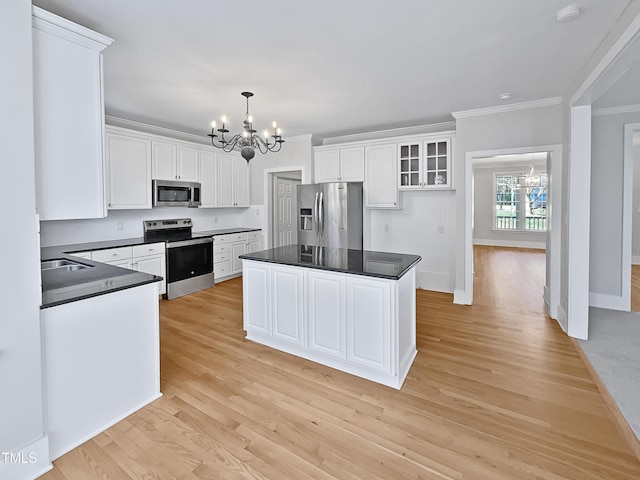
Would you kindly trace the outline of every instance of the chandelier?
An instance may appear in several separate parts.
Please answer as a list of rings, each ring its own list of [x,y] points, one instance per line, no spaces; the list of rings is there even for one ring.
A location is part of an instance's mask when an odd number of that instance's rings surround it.
[[[253,128],[253,118],[249,112],[249,98],[255,94],[245,91],[240,94],[246,98],[246,114],[243,123],[243,131],[233,136],[229,140],[225,139],[225,134],[230,133],[226,126],[227,120],[226,116],[222,116],[222,128],[216,129],[216,121],[211,122],[211,133],[207,135],[211,138],[211,142],[214,147],[219,148],[228,153],[235,149],[239,149],[243,158],[248,162],[254,157],[256,148],[262,153],[280,151],[282,143],[286,142],[281,138],[281,131],[274,120],[273,125],[273,135],[269,136],[269,132],[264,130],[264,139],[259,136]],[[216,139],[220,137],[219,141],[216,144]],[[271,137],[274,141],[269,141]]]

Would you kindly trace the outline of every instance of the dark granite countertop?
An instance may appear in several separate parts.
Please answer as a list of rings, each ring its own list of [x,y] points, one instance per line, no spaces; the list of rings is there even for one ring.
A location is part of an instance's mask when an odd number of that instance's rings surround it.
[[[250,260],[260,261],[285,265],[296,266],[395,280],[399,279],[422,259],[419,255],[414,255],[362,250],[358,250],[300,245],[289,245],[242,255],[239,258]]]
[[[90,267],[72,271],[67,271],[54,269],[42,271],[42,302],[41,309],[47,308],[150,283],[161,281],[162,277],[77,257],[72,257],[70,253],[145,244],[158,242],[149,242],[142,238],[126,239],[46,247],[41,248],[41,260],[67,259]]]

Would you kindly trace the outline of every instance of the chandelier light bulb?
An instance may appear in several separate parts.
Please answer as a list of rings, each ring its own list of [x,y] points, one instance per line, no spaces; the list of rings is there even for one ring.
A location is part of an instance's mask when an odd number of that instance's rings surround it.
[[[249,133],[245,130],[246,131],[242,132],[242,136],[245,138],[247,138],[248,134]]]
[[[281,132],[281,128],[277,128],[276,130],[276,134],[279,136],[280,136],[282,131]]]
[[[247,119],[249,123],[253,123],[253,117],[250,115],[248,115]]]
[[[272,124],[272,125],[274,129],[277,127],[277,124],[274,120]]]
[[[264,130],[263,134],[265,138],[266,139],[267,139],[269,135],[267,130]]]
[[[212,121],[211,124],[212,129],[215,129],[216,127],[216,122],[214,121]]]
[[[222,120],[221,118],[223,124],[227,123],[227,118],[226,116],[222,116]]]

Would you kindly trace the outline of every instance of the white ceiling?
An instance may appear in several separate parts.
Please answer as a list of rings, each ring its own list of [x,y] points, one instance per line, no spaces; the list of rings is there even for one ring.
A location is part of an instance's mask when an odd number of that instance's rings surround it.
[[[395,2],[376,0],[331,0],[317,1],[285,0],[258,1],[164,0],[34,0],[34,4],[115,39],[104,53],[106,114],[197,134],[206,134],[211,121],[225,114],[230,118],[232,133],[240,128],[246,106],[240,92],[247,89],[255,93],[250,105],[258,130],[268,127],[275,118],[281,124],[285,137],[312,133],[315,138],[453,120],[452,112],[567,95],[580,72],[631,0],[578,0],[584,14],[570,23],[556,23],[555,12],[572,2],[555,0],[402,0]],[[506,103],[497,98],[501,92],[514,93]]]

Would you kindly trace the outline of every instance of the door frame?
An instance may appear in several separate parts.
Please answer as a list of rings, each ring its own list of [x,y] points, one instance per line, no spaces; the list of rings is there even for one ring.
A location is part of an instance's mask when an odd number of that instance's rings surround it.
[[[310,183],[310,170],[303,165],[293,165],[291,166],[276,167],[270,168],[265,168],[263,172],[263,190],[265,210],[265,219],[263,223],[265,244],[264,249],[272,248],[273,244],[272,232],[273,230],[273,176],[279,174],[289,172],[300,172],[302,185]]]
[[[299,178],[295,178],[291,174],[295,173],[295,177],[301,176],[299,171],[289,171],[285,172],[275,173],[271,175],[272,185],[272,196],[271,200],[274,207],[277,203],[277,197],[276,186],[279,179],[287,180],[301,184],[303,179]],[[278,243],[277,238],[278,234],[276,224],[279,219],[276,211],[277,209],[273,209],[273,213],[270,219],[271,231],[271,245],[276,246]],[[292,213],[295,218],[295,211],[297,207],[297,202],[296,202],[296,207]],[[296,223],[296,220],[291,220],[295,223]]]
[[[546,238],[546,269],[544,291],[544,299],[548,314],[551,318],[558,319],[558,311],[560,304],[561,270],[560,266],[561,242],[561,218],[560,209],[562,194],[562,144],[479,151],[467,152],[465,160],[465,189],[467,193],[465,201],[465,292],[459,292],[454,303],[473,304],[473,243],[474,173],[473,164],[475,158],[480,158],[504,155],[517,155],[542,152],[548,152],[547,169],[549,177],[549,203],[548,208],[549,216],[548,223],[549,227]]]
[[[634,132],[640,132],[640,123],[628,123],[624,125],[623,183],[622,256],[622,305],[626,311],[631,311],[631,273],[633,261],[633,250],[632,246],[633,232],[633,186],[634,164]]]

